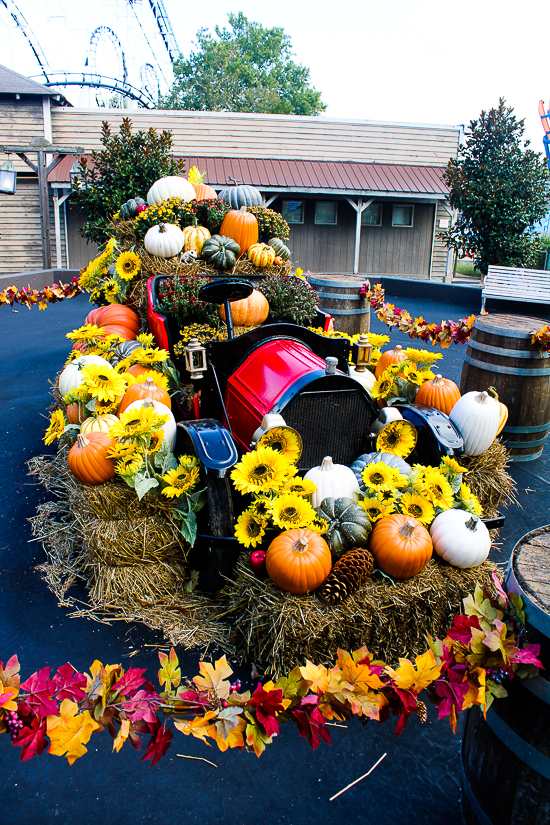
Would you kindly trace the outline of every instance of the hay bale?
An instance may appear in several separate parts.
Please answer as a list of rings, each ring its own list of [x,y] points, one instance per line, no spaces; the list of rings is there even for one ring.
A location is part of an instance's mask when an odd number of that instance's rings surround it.
[[[459,463],[468,469],[463,479],[480,501],[483,511],[483,515],[488,518],[496,516],[499,506],[505,507],[511,503],[518,503],[516,496],[517,485],[507,471],[510,461],[509,453],[500,441],[496,440],[485,452],[478,456],[472,457],[464,455],[459,458]]]

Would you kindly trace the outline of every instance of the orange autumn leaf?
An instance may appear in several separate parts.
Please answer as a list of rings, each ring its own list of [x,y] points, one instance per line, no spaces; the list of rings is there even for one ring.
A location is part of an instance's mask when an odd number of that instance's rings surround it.
[[[486,669],[479,667],[471,670],[468,676],[468,683],[469,689],[463,700],[462,711],[472,705],[478,705],[485,706]]]
[[[328,686],[328,671],[326,667],[321,666],[317,666],[308,660],[306,660],[306,666],[298,668],[301,676],[309,686],[309,689],[315,693],[322,693],[326,691]]]
[[[123,719],[119,730],[114,740],[113,745],[113,750],[119,752],[129,735],[131,723],[129,719]]]
[[[178,687],[181,681],[181,671],[179,667],[179,661],[174,649],[171,648],[169,655],[159,651],[159,658],[161,665],[158,675],[160,685],[163,686],[165,691],[170,691],[172,685]]]
[[[383,689],[384,684],[376,674],[365,664],[356,664],[352,656],[347,656],[341,668],[342,672],[342,678],[348,688],[357,692],[367,693],[371,690]]]
[[[100,661],[95,660],[90,668],[90,674],[85,674],[87,681],[87,690],[88,696],[92,701],[100,697],[102,700],[102,707],[105,708],[110,691],[112,687],[118,679],[123,671],[121,664],[103,666]]]
[[[243,735],[247,725],[246,718],[240,717],[236,725],[228,731],[225,736],[218,728],[218,723],[211,725],[208,729],[208,735],[215,740],[220,751],[224,752],[228,749],[239,747],[244,747],[245,743]]]
[[[266,745],[272,743],[273,736],[267,736],[264,730],[259,727],[254,721],[246,725],[246,744],[251,747],[259,758],[265,749]]]
[[[47,716],[47,733],[51,742],[48,752],[59,756],[67,755],[68,763],[72,765],[74,761],[84,755],[87,751],[86,745],[94,731],[101,730],[102,726],[95,721],[87,710],[78,715],[79,705],[68,699],[64,699],[59,708],[59,716]]]
[[[17,702],[13,700],[17,697],[19,691],[18,687],[5,686],[0,681],[0,709],[6,711],[17,711]]]
[[[216,711],[209,711],[203,716],[199,716],[191,720],[186,720],[186,719],[174,721],[174,727],[185,735],[191,735],[205,742],[206,737],[212,735],[208,732],[211,725],[211,720],[217,716]]]
[[[415,658],[416,669],[411,661],[405,658],[399,658],[400,666],[396,671],[387,665],[386,670],[392,677],[396,687],[402,690],[413,690],[418,693],[429,685],[440,676],[441,666],[437,664],[433,652],[429,650]]]
[[[216,661],[214,666],[205,662],[199,662],[200,675],[194,677],[193,681],[199,690],[212,691],[216,693],[219,698],[224,699],[229,695],[230,689],[230,682],[226,681],[233,672],[227,663],[225,655]]]

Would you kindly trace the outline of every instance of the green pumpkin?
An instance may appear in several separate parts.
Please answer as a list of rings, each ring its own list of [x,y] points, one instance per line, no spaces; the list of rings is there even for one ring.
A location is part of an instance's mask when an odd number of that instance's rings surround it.
[[[141,198],[137,198],[131,199],[124,203],[121,207],[119,211],[119,216],[121,220],[127,220],[135,218],[137,214],[137,206],[142,205],[147,206],[147,202]]]
[[[381,451],[364,454],[354,461],[350,466],[357,479],[361,490],[365,493],[366,487],[362,477],[362,473],[366,466],[372,463],[384,462],[388,466],[397,470],[403,475],[409,476],[412,468],[401,458],[390,453]]]
[[[330,524],[324,537],[328,544],[334,558],[338,558],[347,550],[354,546],[359,547],[366,547],[372,528],[369,518],[364,509],[345,496],[337,499],[329,497],[324,499],[321,505],[316,509],[316,513]]]
[[[136,340],[126,340],[128,341],[123,341],[113,346],[109,351],[107,357],[111,364],[114,366],[127,357],[135,350],[144,347],[142,343]]]
[[[205,260],[214,267],[221,270],[227,270],[234,266],[241,251],[239,244],[227,236],[214,235],[205,241],[201,251],[201,258]]]
[[[291,252],[287,246],[278,238],[272,238],[268,243],[275,251],[277,256],[281,257],[284,261],[290,260]]]

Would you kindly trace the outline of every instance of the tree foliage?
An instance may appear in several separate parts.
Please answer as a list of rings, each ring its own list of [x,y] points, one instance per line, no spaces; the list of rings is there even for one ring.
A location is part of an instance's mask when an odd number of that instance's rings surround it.
[[[197,50],[191,53],[188,59],[181,59],[174,64],[175,81],[171,91],[159,104],[160,108],[212,111],[250,112],[280,114],[316,115],[327,108],[321,100],[321,94],[311,87],[309,69],[292,61],[291,40],[281,27],[264,28],[260,23],[249,21],[243,13],[227,15],[231,29],[215,27],[215,36],[202,27],[197,34]]]
[[[550,193],[550,181],[546,165],[541,154],[529,149],[529,141],[523,141],[524,121],[518,121],[512,110],[501,97],[498,107],[487,112],[482,111],[478,119],[470,122],[466,141],[459,149],[457,158],[450,160],[443,176],[450,189],[449,200],[452,208],[459,210],[458,218],[450,230],[440,234],[449,246],[455,249],[459,257],[470,256],[474,258],[475,267],[485,275],[490,264],[505,266],[533,266],[538,249],[538,238],[531,230],[536,223],[543,218],[548,209]]]
[[[154,128],[132,132],[130,119],[124,117],[118,134],[112,132],[106,120],[102,124],[102,151],[92,151],[90,164],[85,156],[80,161],[72,202],[82,209],[87,219],[80,232],[84,237],[99,244],[106,242],[109,237],[107,228],[113,216],[127,199],[146,196],[149,189],[158,178],[170,175],[181,175],[184,171],[184,163],[173,159],[171,154],[172,140],[170,131],[162,131],[159,135]]]

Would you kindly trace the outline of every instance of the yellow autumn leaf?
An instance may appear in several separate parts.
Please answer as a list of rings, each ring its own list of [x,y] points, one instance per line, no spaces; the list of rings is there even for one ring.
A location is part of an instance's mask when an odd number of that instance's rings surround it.
[[[247,725],[246,718],[240,718],[236,726],[229,730],[225,738],[218,730],[216,724],[210,726],[207,732],[209,736],[215,740],[220,751],[224,752],[229,748],[244,747],[245,743],[243,735]]]
[[[310,689],[315,693],[322,693],[327,690],[328,684],[328,671],[326,667],[318,666],[306,659],[306,667],[299,667],[300,674],[304,680],[308,683]]]
[[[372,671],[368,665],[362,665],[356,664],[350,655],[344,661],[342,669],[342,678],[349,688],[357,692],[367,693],[371,690],[382,689],[385,685],[380,679],[377,674]]]
[[[159,683],[163,686],[165,691],[170,691],[172,685],[178,687],[181,681],[181,671],[179,667],[179,661],[174,649],[172,647],[169,655],[159,651],[159,660],[161,663],[161,667],[158,673]]]
[[[219,698],[224,699],[229,695],[230,689],[230,682],[226,681],[233,672],[227,663],[225,655],[215,662],[214,666],[205,662],[199,662],[200,675],[194,677],[193,681],[199,690],[214,691]]]
[[[47,733],[51,742],[48,752],[59,756],[67,755],[68,763],[72,765],[74,761],[84,755],[87,751],[86,745],[94,731],[101,730],[102,726],[94,720],[88,710],[78,715],[79,705],[68,699],[63,699],[59,709],[59,716],[47,716]]]
[[[486,669],[478,667],[470,671],[468,677],[468,683],[469,689],[463,700],[462,711],[472,705],[478,705],[485,706]]]
[[[208,711],[203,717],[199,716],[191,720],[184,719],[174,721],[174,727],[185,735],[191,735],[204,741],[208,735],[210,737],[209,729],[211,726],[211,720],[218,715],[216,711]]]
[[[250,722],[246,727],[246,742],[249,747],[251,747],[259,758],[265,749],[266,744],[271,744],[273,737],[269,736],[255,723]]]
[[[415,660],[416,668],[411,661],[405,658],[399,658],[400,666],[396,671],[386,666],[386,671],[391,675],[397,687],[402,690],[407,690],[411,689],[418,693],[425,688],[439,677],[441,670],[441,665],[438,665],[432,651],[428,650],[423,654],[417,656]]]
[[[114,740],[113,745],[113,750],[119,752],[128,737],[130,729],[130,724],[131,724],[129,719],[123,719],[119,730]]]

